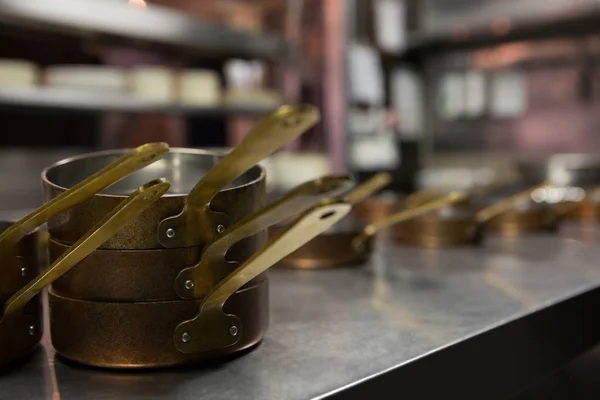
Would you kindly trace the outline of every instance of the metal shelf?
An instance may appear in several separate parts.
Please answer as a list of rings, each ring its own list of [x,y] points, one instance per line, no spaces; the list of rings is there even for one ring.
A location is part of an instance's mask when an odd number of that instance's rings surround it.
[[[271,112],[275,107],[244,105],[198,106],[190,106],[174,103],[163,103],[143,100],[124,94],[117,94],[93,92],[87,92],[76,90],[45,88],[26,88],[13,89],[1,88],[0,93],[0,107],[46,109],[59,110],[97,112],[112,111],[137,113],[148,112],[159,112],[192,115],[261,115]]]
[[[150,6],[143,8],[131,6],[124,1],[123,3],[95,0],[0,0],[0,20],[2,24],[63,33],[84,37],[105,36],[124,42],[154,44],[158,44],[203,54],[269,59],[288,58],[292,53],[291,46],[282,37],[275,35],[245,33],[202,21],[159,6]]]
[[[583,4],[577,7],[567,8],[562,12],[549,13],[541,16],[535,16],[530,14],[520,15],[504,18],[491,18],[487,21],[483,20],[469,23],[430,29],[415,33],[411,37],[406,51],[421,51],[430,52],[449,51],[460,49],[478,48],[511,41],[524,40],[535,40],[569,36],[577,36],[600,32],[597,22],[600,17],[600,3],[595,2]],[[482,14],[479,9],[470,14],[477,16]],[[475,20],[465,15],[464,20]]]

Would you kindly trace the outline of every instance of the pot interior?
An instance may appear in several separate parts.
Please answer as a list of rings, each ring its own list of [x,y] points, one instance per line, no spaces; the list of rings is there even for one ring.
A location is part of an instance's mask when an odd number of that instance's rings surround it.
[[[196,184],[224,155],[206,150],[182,149],[172,149],[162,159],[134,173],[105,189],[101,193],[111,195],[128,195],[140,186],[154,179],[165,178],[170,182],[171,186],[168,195],[187,195]],[[52,184],[64,188],[70,188],[118,159],[125,154],[127,150],[119,150],[107,152],[95,153],[64,160],[49,167],[43,172],[42,177]],[[245,185],[259,180],[263,174],[263,169],[259,166],[254,166],[232,182],[227,188]]]

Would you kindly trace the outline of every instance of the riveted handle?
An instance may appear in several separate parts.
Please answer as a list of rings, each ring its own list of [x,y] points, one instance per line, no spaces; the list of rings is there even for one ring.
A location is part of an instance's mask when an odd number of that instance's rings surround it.
[[[552,184],[545,182],[541,184],[533,187],[514,195],[500,201],[477,212],[475,218],[478,223],[484,223],[501,214],[507,211],[522,201],[530,199],[532,194],[537,190],[550,186]]]
[[[465,192],[454,192],[440,199],[428,202],[420,206],[404,210],[387,217],[380,221],[367,225],[360,234],[353,238],[352,243],[355,250],[361,252],[366,248],[366,243],[380,230],[399,223],[415,218],[428,212],[443,208],[464,200],[469,195]]]
[[[36,295],[46,286],[53,282],[94,251],[161,197],[170,187],[169,183],[162,178],[143,185],[118,205],[53,263],[48,269],[22,288],[7,300],[3,308],[2,318],[0,324],[6,319],[18,312]]]
[[[8,283],[20,278],[20,268],[17,261],[17,243],[26,235],[58,214],[84,201],[105,188],[122,179],[128,175],[162,158],[169,150],[169,146],[165,143],[150,143],[138,147],[129,152],[119,159],[70,188],[21,219],[11,226],[0,235],[0,254],[2,258],[2,273],[4,279],[0,281],[0,301],[11,295]]]
[[[391,182],[391,174],[383,172],[375,175],[371,178],[362,184],[353,189],[353,190],[344,197],[346,201],[352,204],[358,203],[364,200],[385,187]]]
[[[237,316],[223,313],[223,304],[239,289],[248,282],[315,237],[336,223],[348,213],[351,205],[341,200],[326,202],[309,210],[292,224],[284,229],[244,263],[238,267],[224,279],[219,282],[204,299],[199,307],[199,312],[194,319],[180,323],[175,330],[174,339],[176,348],[183,353],[190,353],[201,352],[231,346],[237,343],[243,332],[242,322]]]
[[[289,142],[301,135],[318,122],[320,117],[318,111],[315,107],[306,105],[283,106],[259,122],[237,147],[230,152],[199,181],[189,194],[183,209],[180,214],[164,219],[159,225],[157,234],[159,242],[166,248],[172,248],[196,246],[213,240],[219,233],[223,233],[227,223],[225,216],[210,211],[210,202],[217,193],[246,171]]]
[[[272,203],[229,228],[227,233],[208,245],[203,251],[201,260],[195,265],[180,272],[175,281],[175,289],[178,295],[185,299],[201,298],[205,294],[228,274],[238,264],[225,261],[225,256],[228,250],[236,243],[245,238],[256,234],[271,226],[287,220],[317,205],[326,198],[333,197],[347,190],[352,184],[352,179],[348,176],[328,176],[304,183],[293,189],[280,199]]]

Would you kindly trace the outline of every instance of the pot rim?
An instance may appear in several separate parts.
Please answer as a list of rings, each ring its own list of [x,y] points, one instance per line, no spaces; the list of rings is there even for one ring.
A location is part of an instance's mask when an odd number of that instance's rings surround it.
[[[41,178],[43,183],[55,188],[66,190],[70,188],[59,185],[49,180],[48,173],[53,169],[65,165],[69,163],[87,158],[99,157],[116,154],[124,154],[133,149],[129,148],[122,148],[86,153],[60,160],[44,168],[41,173]],[[222,157],[226,155],[226,152],[202,149],[198,149],[177,147],[171,147],[168,153],[174,153],[213,156]],[[266,171],[264,167],[258,163],[251,168],[260,168],[260,173],[258,177],[248,182],[238,185],[232,186],[219,191],[224,192],[241,188],[255,184],[266,178]],[[94,196],[109,198],[126,198],[127,195],[96,193]],[[183,194],[175,193],[166,193],[161,197],[186,197],[188,193]]]

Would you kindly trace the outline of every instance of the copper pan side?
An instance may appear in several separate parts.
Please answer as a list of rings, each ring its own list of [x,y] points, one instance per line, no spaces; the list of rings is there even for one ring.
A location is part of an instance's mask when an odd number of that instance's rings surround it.
[[[43,330],[41,296],[37,296],[26,305],[21,314],[12,319],[10,324],[0,324],[0,367],[22,358],[35,348],[41,338]],[[40,267],[46,264],[44,239],[45,231],[39,229],[23,237],[19,244],[19,254],[22,254],[22,272],[19,280],[9,282],[15,293],[40,273]],[[0,221],[0,231],[4,230],[13,223]],[[0,299],[0,311],[2,306],[7,299]],[[0,279],[3,279],[1,268],[0,270]]]
[[[488,223],[489,228],[503,236],[510,237],[530,232],[551,231],[557,229],[558,216],[550,207],[544,206],[533,206],[523,210],[515,208],[492,219]]]
[[[97,302],[72,299],[61,296],[50,290],[49,295],[52,343],[58,354],[70,360],[92,366],[110,368],[162,368],[189,364],[221,358],[241,351],[257,344],[261,341],[268,326],[269,313],[268,282],[266,279],[255,285],[238,291],[225,303],[224,311],[238,316],[243,324],[240,339],[235,345],[208,352],[196,353],[182,353],[174,346],[173,333],[179,324],[194,317],[198,312],[200,300],[185,300],[158,302]]]
[[[188,248],[144,250],[97,250],[53,283],[52,287],[55,294],[71,298],[95,301],[124,302],[181,300],[175,291],[175,280],[181,271],[194,265],[200,260],[203,248],[195,247]],[[245,239],[234,245],[227,254],[228,260],[242,263],[258,250],[266,242],[266,234],[262,233]],[[49,253],[53,262],[69,247],[50,238]],[[224,276],[232,271],[232,264],[224,264],[228,269],[220,273]],[[250,286],[265,278],[264,273],[248,284]]]
[[[373,196],[362,201],[354,205],[351,213],[357,218],[366,223],[370,223],[380,221],[388,216],[401,211],[404,206],[404,202],[402,198],[398,197],[384,196]]]
[[[51,236],[62,243],[71,244],[75,242],[126,197],[126,195],[142,184],[156,178],[165,178],[172,183],[170,191],[103,245],[103,249],[159,249],[164,247],[158,242],[157,230],[158,224],[166,218],[176,215],[182,210],[188,193],[196,184],[224,155],[216,152],[194,149],[179,149],[175,148],[154,164],[133,173],[100,193],[62,213],[49,221],[48,226]],[[265,202],[265,173],[263,167],[255,166],[237,178],[228,188],[219,192],[211,202],[211,210],[226,214],[231,223],[235,223],[245,216],[259,209]],[[52,165],[42,172],[42,182],[45,200],[52,199],[87,176],[97,171],[125,154],[127,150],[112,150],[84,155],[67,159]]]
[[[473,214],[466,210],[453,208],[446,210],[446,214],[435,212],[426,214],[396,226],[394,230],[394,237],[397,242],[410,244],[427,248],[435,248],[460,245],[473,244],[477,244],[481,238],[478,227]]]
[[[365,262],[373,251],[376,234],[381,233],[394,226],[403,225],[416,218],[440,207],[446,207],[465,198],[465,193],[454,193],[442,198],[440,198],[414,208],[406,209],[388,216],[382,220],[366,225],[356,219],[346,217],[346,218],[329,230],[325,232],[286,257],[277,265],[282,267],[313,269],[351,266]]]
[[[372,239],[368,240],[368,245],[366,251],[357,251],[352,245],[352,241],[361,231],[362,225],[352,219],[342,221],[348,226],[345,230],[336,227],[337,229],[325,232],[315,238],[294,252],[283,258],[276,267],[306,269],[319,269],[344,267],[361,264],[367,260],[370,254],[370,249],[372,245]],[[271,229],[271,234],[277,234],[278,228]],[[350,225],[355,225],[355,229]]]

